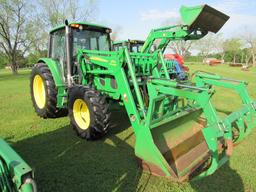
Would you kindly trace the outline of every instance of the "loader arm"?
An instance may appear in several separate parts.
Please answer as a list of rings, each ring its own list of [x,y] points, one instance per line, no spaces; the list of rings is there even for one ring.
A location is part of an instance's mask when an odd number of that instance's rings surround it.
[[[36,190],[36,185],[34,179],[34,175],[33,171],[27,163],[9,146],[4,140],[0,138],[0,188],[3,192],[7,192],[11,191],[16,192],[20,191],[23,192],[35,192]]]
[[[153,29],[149,34],[141,50],[142,53],[149,53],[152,47],[156,40],[160,40],[160,42],[156,48],[162,50],[163,53],[164,51],[167,46],[171,41],[184,40],[195,40],[199,39],[203,37],[207,34],[207,32],[198,30],[192,31],[190,31],[186,25],[173,25],[175,26],[171,26],[155,29]]]
[[[196,40],[201,38],[205,36],[208,32],[212,32],[217,33],[222,27],[229,18],[230,17],[213,8],[207,5],[200,5],[202,6],[189,7],[183,6],[180,8],[180,12],[183,25],[177,25],[164,27],[157,29],[153,29],[148,36],[142,48],[141,53],[149,53],[151,50],[151,48],[157,39],[161,42],[155,47],[163,51],[164,51],[170,41],[183,40]]]

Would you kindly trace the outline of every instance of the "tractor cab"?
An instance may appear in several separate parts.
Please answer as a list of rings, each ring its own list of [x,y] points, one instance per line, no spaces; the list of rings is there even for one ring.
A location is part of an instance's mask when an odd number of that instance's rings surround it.
[[[144,45],[144,41],[140,40],[124,40],[126,41],[121,41],[113,42],[113,49],[114,51],[118,51],[121,48],[125,46],[127,47],[130,52],[134,52],[136,53],[140,52],[143,45]]]
[[[111,29],[103,26],[82,22],[73,22],[66,25],[61,25],[51,30],[50,33],[49,45],[48,58],[50,58],[57,62],[62,75],[63,80],[66,81],[65,78],[67,73],[67,69],[66,65],[68,60],[69,58],[70,62],[71,75],[77,75],[78,71],[76,64],[75,66],[77,53],[79,49],[93,50],[110,51],[111,49],[111,44],[110,37]],[[67,43],[65,39],[67,39],[65,35],[68,35],[69,42]],[[68,27],[68,33],[65,32],[65,27]],[[70,58],[66,57],[69,56]],[[68,51],[68,56],[67,54]]]

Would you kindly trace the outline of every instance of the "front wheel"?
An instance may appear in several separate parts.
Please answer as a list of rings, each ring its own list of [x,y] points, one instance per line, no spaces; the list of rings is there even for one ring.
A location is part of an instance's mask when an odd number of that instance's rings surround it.
[[[108,111],[108,105],[105,98],[101,95],[95,89],[87,87],[81,86],[74,86],[69,91],[69,115],[72,127],[76,132],[79,137],[89,140],[93,140],[98,139],[105,135],[107,133],[109,126],[110,114]]]

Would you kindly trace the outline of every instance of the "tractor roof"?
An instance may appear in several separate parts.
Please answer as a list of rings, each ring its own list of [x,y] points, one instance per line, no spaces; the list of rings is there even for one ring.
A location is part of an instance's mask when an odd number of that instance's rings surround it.
[[[69,25],[72,25],[77,24],[91,26],[97,28],[107,29],[112,30],[108,27],[104,26],[91,23],[85,22],[69,22]],[[57,26],[50,30],[50,34],[51,33],[65,27],[65,24],[60,24],[62,25]]]

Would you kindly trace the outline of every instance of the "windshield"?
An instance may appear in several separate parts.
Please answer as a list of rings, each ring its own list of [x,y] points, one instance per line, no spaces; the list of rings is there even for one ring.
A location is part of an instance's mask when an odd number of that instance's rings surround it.
[[[118,51],[122,46],[123,48],[122,44],[113,44],[113,49],[114,51]]]
[[[143,45],[144,44],[141,44],[137,43],[139,44],[131,44],[131,51],[134,52],[140,52]]]
[[[77,30],[73,30],[73,55],[75,56],[79,48],[80,49],[95,50],[108,51],[110,50],[109,37],[108,33],[97,31],[84,30],[76,29]]]

